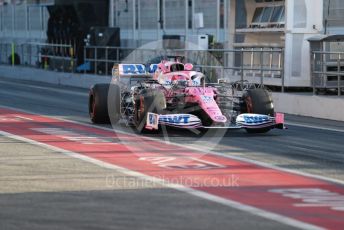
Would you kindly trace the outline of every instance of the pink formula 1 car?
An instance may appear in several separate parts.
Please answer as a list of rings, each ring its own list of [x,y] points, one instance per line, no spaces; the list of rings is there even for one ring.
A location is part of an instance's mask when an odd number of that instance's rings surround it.
[[[113,80],[111,84],[97,84],[91,88],[89,96],[89,113],[93,123],[103,123],[111,121],[113,123],[121,122],[134,127],[140,132],[144,130],[158,130],[160,126],[168,126],[189,129],[193,128],[200,129],[218,128],[235,129],[243,128],[250,132],[260,133],[267,132],[274,128],[283,128],[284,119],[283,114],[275,114],[272,100],[268,91],[261,88],[256,88],[244,82],[227,83],[221,81],[208,85],[204,74],[193,70],[193,64],[184,64],[177,61],[164,61],[159,64],[155,64],[148,67],[140,64],[121,64],[113,68]]]

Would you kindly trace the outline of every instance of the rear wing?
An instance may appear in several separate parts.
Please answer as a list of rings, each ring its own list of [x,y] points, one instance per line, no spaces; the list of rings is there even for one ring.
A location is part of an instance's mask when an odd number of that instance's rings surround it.
[[[121,77],[119,78],[131,77],[134,75],[138,78],[141,74],[144,78],[145,76],[154,74],[158,67],[158,64],[152,64],[148,66],[146,66],[142,64],[118,64],[113,67],[112,74],[113,77]]]

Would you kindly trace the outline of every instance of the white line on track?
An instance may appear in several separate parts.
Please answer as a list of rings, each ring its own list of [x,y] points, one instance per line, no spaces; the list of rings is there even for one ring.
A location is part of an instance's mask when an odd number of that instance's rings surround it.
[[[130,170],[116,165],[111,164],[95,159],[80,154],[55,147],[35,141],[16,135],[11,134],[6,132],[0,131],[0,135],[5,136],[9,138],[21,141],[38,146],[43,147],[47,149],[59,152],[68,156],[82,160],[96,165],[104,168],[111,169],[115,170],[126,175],[136,177],[140,179],[160,184],[169,188],[177,190],[198,197],[227,206],[233,208],[258,216],[274,221],[294,227],[302,229],[319,230],[324,229],[317,226],[302,222],[294,219],[270,212],[257,208],[240,203],[232,200],[226,199],[200,191],[181,185],[177,184],[169,183],[161,179]]]
[[[15,116],[15,117],[25,120],[33,121],[33,119],[28,118],[20,116]]]
[[[290,125],[304,128],[316,129],[320,130],[336,132],[340,132],[344,133],[344,129],[342,129],[330,128],[321,126],[309,125],[297,123],[291,122],[287,122],[286,125]]]

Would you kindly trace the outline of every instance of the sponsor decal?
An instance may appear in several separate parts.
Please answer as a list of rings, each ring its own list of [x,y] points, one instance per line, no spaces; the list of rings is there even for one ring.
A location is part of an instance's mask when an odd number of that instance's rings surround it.
[[[192,86],[197,86],[201,85],[200,79],[195,79],[197,80],[192,80]]]
[[[213,97],[212,96],[208,96],[202,95],[201,98],[204,103],[211,103],[213,101]]]
[[[172,116],[164,116],[160,118],[161,121],[175,124],[187,124],[189,123],[190,115],[176,115]]]
[[[254,116],[249,115],[245,115],[244,118],[245,122],[248,123],[260,123],[269,121],[269,117],[268,116],[252,115]]]
[[[168,115],[160,115],[159,118],[159,123],[162,123],[167,125],[178,126],[184,126],[191,125],[189,126],[197,125],[201,124],[201,120],[196,116],[189,114],[170,114]]]
[[[151,64],[151,65],[146,67],[145,65],[141,64],[123,64],[119,65],[119,71],[121,75],[139,74],[141,74],[154,73],[157,69],[157,64]]]
[[[213,89],[211,88],[195,87],[194,88],[193,87],[191,91],[190,89],[190,93],[197,94],[195,95],[200,95],[206,93],[212,93],[213,91]]]
[[[220,121],[226,121],[227,120],[225,116],[217,116],[216,115],[215,120]]]
[[[153,129],[157,130],[158,129],[159,119],[159,115],[157,114],[152,113],[148,113],[147,116],[146,128],[149,129]]]
[[[238,123],[251,124],[260,124],[265,123],[271,121],[270,117],[266,115],[252,114],[242,114],[237,117],[237,121]]]

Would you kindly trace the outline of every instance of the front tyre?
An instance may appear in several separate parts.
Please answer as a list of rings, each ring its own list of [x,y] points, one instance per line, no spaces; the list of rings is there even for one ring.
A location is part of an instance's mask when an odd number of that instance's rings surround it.
[[[164,109],[166,104],[165,97],[162,91],[158,90],[150,89],[143,89],[137,96],[135,100],[134,113],[134,121],[136,129],[139,133],[146,131],[145,125],[146,126],[147,117],[148,113],[155,113],[160,114],[163,109]]]
[[[273,102],[272,98],[270,94],[267,90],[258,88],[259,89],[251,89],[247,91],[243,97],[244,104],[241,112],[244,113],[250,113],[266,115],[270,116],[274,116],[274,111]],[[247,129],[245,130],[249,133],[265,133],[271,130],[271,129],[272,128],[268,127],[267,128],[253,129]]]

